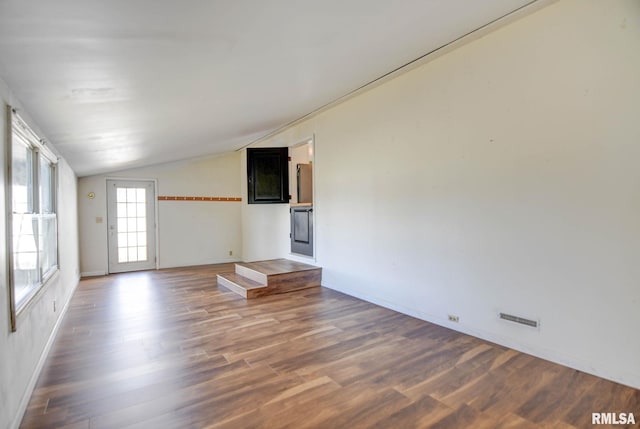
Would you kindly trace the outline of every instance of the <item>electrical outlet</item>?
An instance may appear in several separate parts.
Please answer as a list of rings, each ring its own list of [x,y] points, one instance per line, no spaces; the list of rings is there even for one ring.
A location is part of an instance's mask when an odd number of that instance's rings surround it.
[[[233,255],[233,251],[231,250],[230,249],[228,253],[230,257],[231,256]]]
[[[458,323],[459,322],[459,318],[458,316],[449,314],[448,316],[448,320],[452,322]]]

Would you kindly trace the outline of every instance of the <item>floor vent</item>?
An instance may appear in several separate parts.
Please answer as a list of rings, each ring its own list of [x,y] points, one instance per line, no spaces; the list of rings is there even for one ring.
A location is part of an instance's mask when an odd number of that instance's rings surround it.
[[[524,318],[504,313],[500,313],[499,316],[501,319],[517,323],[536,328],[538,327],[538,321]]]

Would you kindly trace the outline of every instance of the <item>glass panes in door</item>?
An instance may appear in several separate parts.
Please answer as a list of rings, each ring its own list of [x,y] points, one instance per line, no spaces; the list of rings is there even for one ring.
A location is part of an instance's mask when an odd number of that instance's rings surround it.
[[[126,180],[108,179],[107,184],[108,240],[109,254],[109,273],[114,273],[153,269],[157,268],[155,240],[156,235],[155,224],[155,185],[153,181],[145,180]]]
[[[122,188],[118,187],[116,191],[117,236],[117,242],[118,262],[121,263],[148,261],[147,236],[146,188]]]

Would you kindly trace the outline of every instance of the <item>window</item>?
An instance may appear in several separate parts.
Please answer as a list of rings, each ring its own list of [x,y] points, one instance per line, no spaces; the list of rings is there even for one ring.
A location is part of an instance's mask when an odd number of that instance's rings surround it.
[[[15,331],[15,315],[20,312],[58,267],[56,197],[56,157],[16,113],[11,110],[11,137],[9,146],[11,179],[7,193],[10,197],[12,214],[9,220],[12,233],[9,242],[9,250],[11,265],[11,289],[12,326]]]
[[[283,148],[253,148],[247,149],[248,187],[248,204],[264,204],[289,203],[288,158],[288,147]]]

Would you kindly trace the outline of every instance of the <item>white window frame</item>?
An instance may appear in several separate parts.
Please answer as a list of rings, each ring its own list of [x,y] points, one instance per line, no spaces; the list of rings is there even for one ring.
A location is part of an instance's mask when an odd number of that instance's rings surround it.
[[[59,238],[57,228],[58,223],[57,208],[57,197],[58,191],[57,176],[57,157],[28,125],[13,108],[7,105],[7,121],[8,125],[6,153],[7,166],[6,195],[7,224],[6,228],[9,282],[10,315],[12,332],[17,330],[17,318],[41,293],[48,282],[59,270],[59,252],[58,248]],[[32,154],[31,177],[32,183],[30,197],[33,203],[29,213],[36,218],[38,226],[42,225],[45,219],[54,219],[55,237],[55,263],[51,264],[47,270],[43,272],[43,262],[40,256],[47,246],[43,243],[41,230],[33,234],[35,244],[37,277],[36,282],[22,298],[20,302],[16,302],[16,255],[14,245],[14,214],[19,214],[14,211],[13,202],[13,150],[15,137],[19,138],[18,144],[24,144]],[[40,166],[43,161],[51,166],[51,180],[50,187],[51,208],[50,212],[44,213],[40,199]]]

